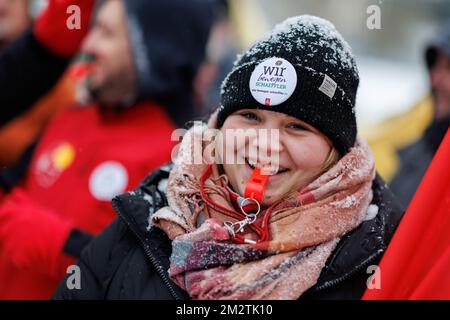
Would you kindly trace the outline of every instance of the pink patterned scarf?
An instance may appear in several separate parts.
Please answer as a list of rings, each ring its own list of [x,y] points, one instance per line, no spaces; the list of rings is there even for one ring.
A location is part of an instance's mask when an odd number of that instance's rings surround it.
[[[359,226],[366,216],[369,205],[372,200],[372,183],[375,173],[373,157],[367,145],[360,138],[352,149],[332,167],[304,188],[290,195],[272,207],[268,220],[269,240],[256,244],[238,244],[230,240],[229,232],[224,226],[225,221],[238,221],[207,203],[200,191],[200,178],[207,168],[207,164],[187,164],[194,156],[194,143],[198,143],[204,133],[191,129],[183,139],[178,155],[183,161],[175,165],[170,174],[167,190],[168,206],[161,209],[152,216],[152,223],[162,229],[172,241],[173,248],[169,275],[174,282],[189,293],[191,299],[296,299],[316,283],[323,267],[342,236]],[[229,193],[224,187],[218,174],[217,165],[213,165],[213,172],[205,182],[205,194],[220,206],[233,210]],[[255,235],[250,228],[245,228],[243,234],[250,238]],[[267,209],[261,212],[260,217],[267,213]],[[254,224],[262,224],[260,218]]]

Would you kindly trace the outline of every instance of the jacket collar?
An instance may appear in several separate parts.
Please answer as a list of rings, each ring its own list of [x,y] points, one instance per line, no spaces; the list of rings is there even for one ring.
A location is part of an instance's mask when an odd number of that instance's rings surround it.
[[[141,185],[133,191],[114,198],[113,201],[113,206],[120,217],[135,236],[150,262],[165,284],[168,290],[175,299],[189,299],[187,293],[171,281],[168,276],[167,271],[170,265],[169,259],[172,251],[170,240],[162,230],[149,224],[149,219],[154,212],[167,204],[167,202],[164,195],[157,191],[156,187],[163,179],[168,177],[168,172],[164,172],[160,169],[145,179]]]

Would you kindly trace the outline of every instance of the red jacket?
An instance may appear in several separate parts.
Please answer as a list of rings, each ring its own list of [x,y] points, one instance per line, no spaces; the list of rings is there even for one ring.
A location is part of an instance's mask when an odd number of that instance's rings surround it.
[[[149,104],[141,104],[115,114],[102,114],[99,107],[75,108],[64,111],[54,119],[45,132],[37,148],[24,184],[0,200],[0,299],[45,299],[50,298],[58,283],[65,274],[68,266],[75,262],[75,258],[63,252],[69,236],[75,228],[96,235],[109,224],[115,216],[109,200],[113,197],[135,187],[143,177],[160,165],[170,160],[171,151],[174,144],[171,140],[171,135],[175,127],[161,107]]]

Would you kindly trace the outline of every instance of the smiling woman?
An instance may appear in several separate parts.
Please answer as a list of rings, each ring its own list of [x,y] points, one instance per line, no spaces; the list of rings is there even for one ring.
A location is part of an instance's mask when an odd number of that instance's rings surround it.
[[[65,298],[94,297],[159,299],[163,298],[220,299],[288,299],[309,298],[359,299],[366,288],[366,267],[377,263],[388,244],[402,213],[386,186],[376,174],[372,154],[363,140],[358,138],[354,108],[356,93],[359,81],[358,71],[350,48],[331,23],[317,17],[301,16],[288,19],[277,27],[269,36],[253,45],[238,59],[223,83],[221,97],[222,104],[206,124],[191,128],[183,138],[174,163],[153,173],[134,192],[117,197],[112,203],[121,218],[104,232],[85,253],[80,262],[88,279],[82,292],[71,292],[61,287],[56,297]],[[283,78],[284,88],[268,89],[256,83],[272,83],[271,73]],[[202,150],[212,144],[216,147],[213,159],[203,158]],[[207,139],[209,129],[220,132],[215,139]],[[264,138],[268,131],[275,132],[275,141]],[[240,144],[233,141],[244,133]],[[251,130],[257,134],[246,135]]]
[[[285,196],[293,190],[297,190],[304,187],[323,172],[326,167],[327,160],[333,149],[332,142],[317,130],[299,119],[277,112],[266,110],[259,110],[245,109],[234,113],[227,118],[222,127],[221,131],[225,137],[230,136],[224,133],[228,130],[245,129],[243,130],[255,129],[259,133],[258,129],[277,130],[278,141],[271,145],[267,144],[261,144],[254,146],[257,150],[256,154],[249,158],[250,144],[256,144],[263,139],[256,136],[252,139],[247,139],[246,143],[236,146],[233,151],[228,147],[226,151],[231,151],[236,159],[245,158],[244,164],[229,163],[225,162],[222,166],[234,190],[244,195],[246,185],[255,167],[266,168],[273,172],[268,179],[267,187],[265,191],[265,197],[262,204],[267,206]],[[257,156],[261,154],[268,155],[267,159]],[[272,163],[270,159],[276,159],[278,163]],[[230,157],[222,157],[226,160]],[[277,153],[275,158],[272,154]]]

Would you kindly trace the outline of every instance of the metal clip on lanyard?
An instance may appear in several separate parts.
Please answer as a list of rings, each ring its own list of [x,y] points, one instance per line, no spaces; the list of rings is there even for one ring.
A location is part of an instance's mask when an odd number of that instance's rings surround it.
[[[255,222],[259,213],[261,209],[259,202],[258,202],[254,199],[246,198],[244,199],[240,198],[242,199],[239,204],[241,212],[245,215],[245,219],[240,221],[234,222],[226,221],[224,224],[227,229],[232,237],[236,237],[236,234],[243,231],[244,227]],[[256,212],[251,213],[247,213],[244,209],[243,207],[251,202],[254,202],[257,207],[257,208]]]

